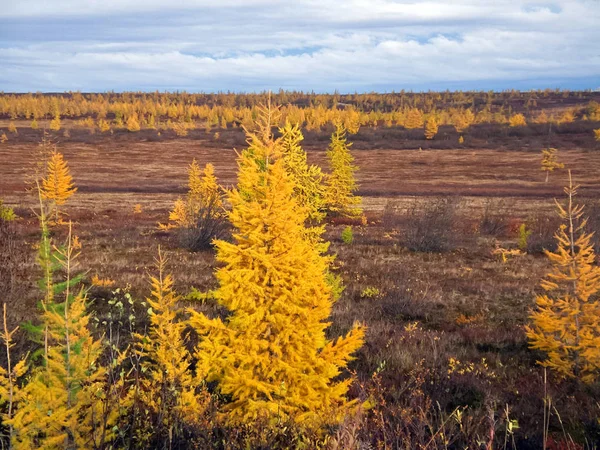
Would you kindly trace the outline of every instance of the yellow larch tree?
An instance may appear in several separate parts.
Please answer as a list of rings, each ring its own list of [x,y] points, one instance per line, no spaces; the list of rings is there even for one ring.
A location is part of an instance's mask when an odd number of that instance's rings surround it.
[[[210,319],[203,314],[192,310],[190,321],[201,337],[197,349],[198,364],[209,380],[218,382],[220,392],[232,400],[220,412],[229,425],[250,424],[258,420],[274,426],[291,422],[310,429],[319,429],[323,424],[339,422],[347,409],[355,405],[344,397],[352,379],[336,379],[355,351],[362,345],[364,329],[357,324],[350,333],[334,341],[328,340],[325,333],[333,304],[332,291],[326,279],[330,258],[322,255],[320,247],[307,238],[305,226],[307,211],[299,206],[294,196],[294,185],[286,171],[281,140],[271,136],[272,112],[270,105],[259,116],[258,132],[248,135],[249,147],[241,153],[239,160],[238,186],[227,194],[232,207],[229,218],[234,228],[233,242],[217,241],[217,260],[224,265],[215,273],[219,284],[215,294],[218,303],[229,311],[227,318]]]
[[[527,124],[524,114],[518,113],[513,115],[509,118],[509,126],[511,127],[515,127],[526,126]]]
[[[349,148],[351,144],[347,142],[345,129],[342,124],[337,124],[334,132],[331,137],[331,141],[327,153],[327,157],[330,168],[330,172],[326,178],[326,184],[325,199],[327,211],[331,214],[349,217],[358,217],[363,213],[358,205],[361,203],[361,198],[353,194],[358,189],[354,174],[357,168],[353,165],[354,159],[350,152]]]
[[[308,213],[308,220],[314,223],[321,221],[324,217],[324,208],[325,204],[324,197],[323,174],[318,166],[308,164],[306,152],[301,148],[301,141],[304,139],[301,131],[299,125],[293,125],[289,122],[286,122],[285,126],[279,129],[282,135],[281,142],[283,149],[283,157],[288,175],[294,184],[294,194],[299,205],[306,209]]]
[[[223,207],[222,194],[222,189],[218,184],[217,179],[214,173],[214,166],[208,162],[202,171],[195,158],[188,168],[188,190],[185,199],[180,198],[176,200],[169,216],[169,220],[177,227],[184,228],[193,226],[201,210],[206,207],[210,207],[211,214],[222,214]]]
[[[577,192],[578,186],[573,186],[569,172],[569,187],[564,188],[568,198],[566,206],[562,206],[557,202],[558,212],[564,223],[555,235],[558,245],[556,252],[545,251],[553,266],[552,270],[541,283],[544,293],[536,297],[536,307],[531,316],[532,323],[526,330],[532,348],[545,352],[547,357],[542,364],[553,369],[562,377],[576,377],[585,382],[592,382],[598,379],[600,372],[600,284],[600,268],[594,263],[596,258],[591,240],[593,233],[586,233],[586,220],[583,216],[583,206],[574,204],[573,199]]]
[[[49,128],[54,131],[59,131],[61,128],[61,124],[60,115],[57,113],[53,119],[50,123]]]
[[[596,141],[599,142],[600,142],[600,128],[598,129],[594,129],[594,136]]]
[[[174,439],[183,435],[182,431],[183,427],[192,427],[202,423],[203,415],[207,408],[210,398],[206,391],[201,392],[195,374],[191,367],[191,356],[187,350],[184,335],[186,321],[176,319],[179,312],[177,304],[182,298],[173,290],[174,278],[165,272],[166,260],[159,249],[156,265],[159,275],[150,278],[152,293],[145,301],[151,309],[150,320],[150,328],[146,336],[137,334],[138,344],[138,353],[142,359],[141,367],[143,376],[140,388],[141,400],[152,412],[155,419],[153,425],[156,434],[168,440],[170,449]]]
[[[546,177],[545,181],[548,182],[550,172],[552,172],[556,169],[560,169],[564,168],[564,164],[558,161],[558,150],[554,148],[550,148],[546,149],[542,149],[541,170],[546,172]]]
[[[405,127],[408,129],[422,128],[424,122],[423,113],[417,108],[413,108],[409,110],[406,116]]]
[[[49,285],[43,289],[51,291],[44,294],[41,331],[44,345],[42,365],[35,367],[20,393],[21,399],[19,407],[13,417],[6,422],[13,430],[12,447],[19,450],[32,449],[100,448],[115,435],[114,425],[119,413],[110,406],[111,399],[106,395],[107,381],[107,370],[99,363],[103,349],[103,342],[92,335],[89,328],[91,316],[86,309],[86,296],[83,289],[76,287],[82,275],[72,276],[78,252],[70,227],[66,245],[51,250],[47,232],[40,243],[40,260],[42,267],[50,271],[46,280]],[[53,282],[52,265],[59,265],[67,277],[60,283]],[[58,302],[58,296],[64,294],[64,302]],[[42,213],[42,231],[46,229]]]
[[[41,191],[42,198],[52,201],[54,205],[55,221],[59,223],[59,207],[65,204],[66,202],[77,190],[75,186],[66,161],[60,152],[54,150],[50,155],[47,162],[46,177],[42,180]]]
[[[129,132],[135,132],[140,131],[141,128],[137,114],[131,114],[128,118],[126,123],[126,127]]]
[[[425,126],[425,135],[426,139],[430,140],[434,139],[434,138],[438,131],[438,125],[436,120],[434,116],[432,116],[426,121]]]

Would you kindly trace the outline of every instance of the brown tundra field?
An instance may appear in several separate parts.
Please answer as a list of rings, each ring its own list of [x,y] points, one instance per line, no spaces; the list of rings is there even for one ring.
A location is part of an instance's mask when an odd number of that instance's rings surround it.
[[[555,248],[554,234],[560,223],[554,200],[564,201],[569,169],[579,188],[577,202],[585,204],[589,230],[600,234],[600,143],[593,139],[598,122],[579,120],[561,125],[533,124],[515,128],[504,124],[474,124],[460,134],[451,125],[441,125],[434,140],[425,140],[423,132],[394,125],[364,126],[348,136],[357,169],[356,175],[366,220],[327,219],[325,236],[345,288],[332,313],[329,336],[345,334],[357,319],[367,326],[366,342],[348,368],[357,377],[349,392],[352,398],[371,399],[371,407],[344,425],[345,434],[337,433],[338,448],[451,448],[594,449],[600,441],[600,384],[560,378],[537,363],[544,355],[530,348],[524,332],[542,280],[552,265],[542,250]],[[82,245],[79,261],[95,314],[101,322],[109,312],[108,302],[126,290],[138,302],[149,296],[148,274],[154,274],[154,261],[159,245],[166,255],[182,305],[209,312],[215,306],[186,297],[193,289],[204,292],[216,287],[214,250],[192,252],[182,247],[175,230],[160,229],[158,223],[166,223],[174,201],[186,192],[187,168],[194,158],[201,164],[213,163],[219,183],[226,188],[236,184],[236,154],[246,146],[243,128],[200,125],[181,138],[171,130],[144,129],[133,133],[116,127],[109,133],[91,132],[75,119],[63,118],[60,131],[47,130],[51,119],[39,120],[39,129],[31,129],[29,120],[0,118],[0,128],[9,139],[0,144],[0,197],[19,217],[0,241],[0,296],[7,305],[9,328],[36,318],[39,298],[36,250],[39,241],[38,200],[31,183],[43,135],[64,155],[78,190],[62,209]],[[305,130],[303,145],[310,161],[328,171],[325,154],[333,127],[328,123],[317,130]],[[555,147],[565,168],[552,171],[547,182],[541,168],[541,149]],[[504,260],[497,248],[518,249],[520,228],[523,224],[531,232],[519,253]],[[25,332],[15,335],[17,356],[34,349]],[[340,234],[350,224],[354,240],[344,243]],[[66,226],[51,229],[57,242],[65,237]],[[560,112],[564,106],[548,103],[546,112]],[[17,132],[8,132],[9,123],[15,123]],[[587,99],[569,107],[587,106]],[[598,254],[600,240],[593,240]],[[107,283],[92,283],[92,277]],[[148,319],[140,312],[141,323]]]

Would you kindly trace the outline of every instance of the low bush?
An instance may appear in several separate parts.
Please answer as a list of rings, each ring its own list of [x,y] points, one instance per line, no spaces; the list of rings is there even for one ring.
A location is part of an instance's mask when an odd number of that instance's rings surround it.
[[[407,227],[402,237],[403,245],[414,251],[427,252],[442,252],[454,249],[457,245],[456,214],[458,203],[456,199],[451,197],[435,197],[417,201],[407,210]]]

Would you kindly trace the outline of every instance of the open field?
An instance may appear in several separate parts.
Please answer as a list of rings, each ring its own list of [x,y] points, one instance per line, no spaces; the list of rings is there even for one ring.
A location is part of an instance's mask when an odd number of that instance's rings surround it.
[[[347,331],[356,319],[368,325],[367,342],[352,365],[361,383],[352,388],[352,395],[380,399],[372,416],[364,422],[364,438],[373,442],[407,434],[407,415],[434,420],[428,411],[442,411],[440,416],[466,406],[464,424],[473,435],[484,435],[491,428],[502,434],[506,429],[506,407],[519,424],[515,437],[518,448],[540,448],[545,388],[557,410],[549,428],[558,448],[584,448],[579,446],[563,447],[571,435],[576,442],[600,442],[598,387],[557,380],[551,372],[545,387],[543,370],[535,364],[540,355],[528,349],[524,331],[541,279],[551,266],[540,252],[516,257],[505,263],[492,252],[497,243],[510,249],[516,246],[518,225],[544,219],[555,226],[553,198],[562,199],[567,170],[553,172],[547,184],[540,169],[540,148],[545,143],[559,148],[559,156],[580,186],[580,200],[593,205],[600,197],[600,152],[588,132],[547,136],[500,136],[487,140],[468,137],[464,146],[454,142],[456,136],[441,141],[401,140],[393,130],[365,130],[351,137],[367,225],[354,224],[354,243],[344,245],[339,236],[347,222],[339,220],[328,223],[326,235],[346,288],[334,310],[330,332],[333,337]],[[191,253],[181,248],[174,233],[157,229],[157,222],[165,223],[174,200],[185,192],[186,170],[192,159],[213,164],[220,183],[228,188],[236,182],[236,151],[245,145],[242,130],[221,130],[219,138],[197,130],[185,139],[146,130],[137,134],[91,135],[74,127],[69,137],[51,134],[67,160],[78,190],[65,209],[82,244],[81,268],[128,290],[139,300],[148,295],[148,278],[159,245],[166,251],[178,291],[184,294],[195,288],[203,292],[215,287],[213,251]],[[25,274],[9,297],[9,322],[14,325],[33,318],[39,295],[35,286],[34,249],[39,227],[31,209],[36,207],[36,197],[26,191],[28,176],[32,173],[42,131],[26,129],[24,121],[18,133],[0,146],[0,196],[23,218],[17,222],[18,248]],[[403,237],[415,224],[409,212],[414,204],[426,205],[441,197],[452,198],[449,249],[434,254],[407,250]],[[324,167],[328,133],[308,133],[305,147],[310,161]],[[111,289],[94,286],[91,290],[95,308],[101,318]],[[503,217],[501,230],[487,233],[480,228],[485,213]],[[30,346],[21,336],[17,349],[24,352]],[[57,229],[56,238],[64,236],[64,230]],[[376,413],[386,418],[378,423]],[[133,212],[139,203],[142,212]],[[210,303],[199,308],[210,310]]]

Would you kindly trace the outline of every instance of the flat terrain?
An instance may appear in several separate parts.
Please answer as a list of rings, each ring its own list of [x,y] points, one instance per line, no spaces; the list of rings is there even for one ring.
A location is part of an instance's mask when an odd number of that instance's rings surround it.
[[[380,135],[376,138],[357,135],[353,149],[368,226],[354,224],[355,240],[350,246],[342,243],[339,237],[345,223],[329,223],[326,237],[332,241],[332,252],[339,254],[335,264],[347,287],[335,308],[331,334],[346,331],[356,319],[368,325],[367,343],[352,366],[366,383],[377,370],[397,410],[381,408],[383,415],[418,407],[408,401],[417,380],[426,379],[431,384],[417,387],[448,411],[457,406],[468,406],[473,428],[484,427],[491,408],[500,424],[504,405],[510,405],[512,417],[519,419],[518,443],[524,446],[539,443],[543,413],[543,372],[534,362],[539,355],[528,349],[524,330],[540,281],[550,266],[543,255],[533,254],[512,258],[505,264],[492,252],[497,243],[513,249],[516,245],[518,225],[539,216],[553,217],[553,198],[560,198],[568,176],[565,169],[551,174],[548,183],[540,167],[540,148],[533,145],[536,141],[511,137],[496,148],[467,141],[464,146],[445,144],[443,149],[424,141],[402,150],[394,140],[388,142]],[[67,139],[55,135],[60,150],[65,156],[79,191],[65,208],[83,245],[80,266],[91,275],[114,281],[114,286],[127,287],[138,300],[149,294],[147,280],[158,245],[166,249],[179,291],[184,295],[193,287],[203,291],[215,287],[213,252],[191,253],[179,247],[175,234],[158,230],[157,222],[166,222],[172,202],[185,191],[187,165],[195,158],[200,164],[213,163],[221,185],[230,186],[235,183],[237,149],[243,148],[243,134],[237,130],[222,133],[221,141],[208,135],[177,139],[160,137],[153,131],[135,134],[104,135]],[[37,224],[30,208],[35,207],[35,196],[26,192],[28,176],[33,172],[40,134],[24,129],[0,146],[0,196],[24,218],[17,224],[27,275],[11,296],[10,321],[16,324],[33,317],[38,296],[35,286],[34,247],[38,237]],[[402,237],[415,225],[408,211],[415,202],[426,202],[440,196],[450,196],[456,200],[452,230],[454,243],[447,251],[436,253],[408,251]],[[599,397],[590,389],[552,379],[549,388],[570,434],[594,436]],[[577,135],[567,142],[558,137],[559,159],[568,167],[579,185],[582,202],[600,198],[600,152],[585,136],[586,145],[568,144],[577,140]],[[327,136],[307,137],[309,160],[324,167]],[[485,210],[504,217],[507,226],[495,234],[482,234],[480,225]],[[109,288],[92,287],[96,308],[102,312],[102,302],[112,295]],[[553,418],[551,432],[561,433],[560,423]],[[365,395],[363,388],[354,387],[354,395]],[[390,418],[389,433],[398,425]],[[141,213],[133,213],[136,204],[141,204]],[[64,230],[56,230],[56,239],[64,235]],[[376,288],[376,294],[365,293],[367,288]],[[449,364],[451,359],[459,361],[458,366]]]

